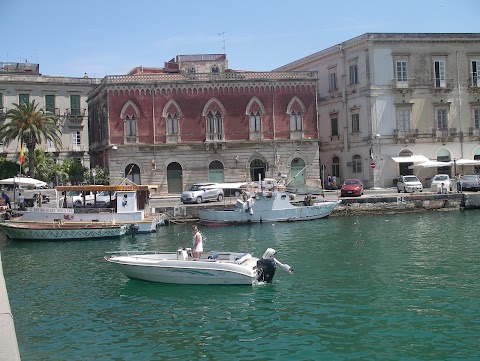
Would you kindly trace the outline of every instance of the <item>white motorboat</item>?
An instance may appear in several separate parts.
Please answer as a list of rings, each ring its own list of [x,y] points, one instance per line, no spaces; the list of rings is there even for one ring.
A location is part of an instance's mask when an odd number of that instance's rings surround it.
[[[265,251],[262,259],[254,257],[249,253],[227,252],[212,252],[199,258],[193,258],[193,254],[190,248],[182,248],[174,252],[167,253],[145,252],[111,252],[106,254],[105,260],[111,263],[126,276],[130,278],[162,283],[185,284],[234,285],[250,285],[260,282],[271,283],[277,267],[289,273],[294,273],[289,265],[283,264],[274,258],[276,251],[270,248]]]
[[[75,222],[71,223],[55,222],[17,222],[13,221],[9,222],[0,223],[0,229],[9,237],[13,239],[30,240],[56,240],[79,239],[85,240],[94,238],[117,237],[124,235],[127,231],[127,225],[113,224]]]
[[[340,201],[332,201],[320,200],[313,196],[306,196],[302,202],[293,203],[291,200],[291,194],[284,191],[284,186],[277,184],[276,180],[267,179],[263,180],[270,186],[243,193],[241,198],[236,200],[236,204],[234,208],[219,210],[208,208],[199,209],[198,211],[200,222],[205,225],[241,224],[252,223],[303,221],[323,218],[329,216],[335,208],[339,205]]]
[[[126,184],[122,185],[113,185],[109,186],[101,185],[69,186],[59,186],[56,188],[57,196],[57,208],[43,207],[29,207],[25,213],[19,218],[20,221],[39,222],[50,222],[59,221],[72,223],[76,222],[87,223],[110,223],[123,224],[127,226],[127,230],[133,233],[150,233],[156,231],[157,226],[161,224],[161,220],[159,215],[152,215],[150,207],[148,203],[148,186],[144,186],[132,184]],[[68,207],[67,196],[64,196],[69,192],[76,192],[83,195],[78,200],[81,206]],[[111,194],[111,201],[107,202],[103,200],[97,204],[95,195],[107,193]],[[88,201],[85,195],[86,191],[92,193],[92,197]],[[105,207],[106,203],[110,203],[110,207]]]

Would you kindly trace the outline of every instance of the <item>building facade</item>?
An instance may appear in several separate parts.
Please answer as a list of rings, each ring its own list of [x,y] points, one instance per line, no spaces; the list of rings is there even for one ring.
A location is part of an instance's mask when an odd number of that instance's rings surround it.
[[[126,76],[106,76],[88,97],[90,153],[92,166],[98,165],[109,169],[111,184],[125,177],[139,184],[156,185],[161,193],[180,193],[194,183],[207,181],[218,182],[246,181],[286,175],[291,181],[301,183],[318,183],[320,177],[316,97],[317,75],[313,71],[265,72],[236,71],[228,69],[227,57],[223,54],[180,55],[165,64],[164,68],[136,68]]]
[[[38,105],[37,109],[54,113],[61,118],[61,133],[62,147],[57,149],[51,142],[39,144],[36,149],[43,148],[45,152],[52,153],[55,160],[62,161],[69,157],[77,157],[84,167],[90,168],[88,132],[88,118],[87,95],[100,81],[89,77],[76,78],[57,76],[47,76],[39,74],[39,64],[21,63],[0,63],[0,113],[4,113],[10,109],[14,108],[14,104],[35,101]],[[0,141],[0,155],[12,161],[18,161],[21,144],[13,142],[7,146]]]
[[[473,172],[471,168],[458,170],[453,167],[429,168],[411,167],[423,159],[443,161],[461,159],[480,159],[480,94],[478,74],[480,65],[480,34],[418,34],[414,33],[394,34],[367,33],[278,68],[277,71],[318,71],[318,91],[320,162],[326,166],[327,172],[341,178],[361,178],[367,187],[392,187],[399,175],[416,174],[426,184],[435,173]]]

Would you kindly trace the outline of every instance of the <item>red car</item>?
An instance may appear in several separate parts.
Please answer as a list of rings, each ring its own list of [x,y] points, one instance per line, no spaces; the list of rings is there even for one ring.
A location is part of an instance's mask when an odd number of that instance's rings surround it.
[[[364,186],[361,180],[357,179],[349,179],[345,180],[341,187],[341,195],[342,197],[347,196],[359,196],[363,195],[364,191]]]

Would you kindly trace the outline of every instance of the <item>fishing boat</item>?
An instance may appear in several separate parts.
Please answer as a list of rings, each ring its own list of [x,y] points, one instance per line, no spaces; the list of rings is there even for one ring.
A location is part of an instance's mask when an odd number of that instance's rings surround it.
[[[313,220],[328,217],[339,204],[341,201],[331,201],[323,200],[311,195],[306,195],[302,202],[292,202],[292,195],[285,191],[285,186],[278,184],[276,180],[267,178],[261,183],[260,188],[254,188],[243,193],[241,198],[237,199],[235,207],[221,210],[208,208],[199,209],[198,212],[200,222],[205,225],[232,225],[252,223],[273,222],[285,222]]]
[[[92,222],[88,223],[80,222],[76,222],[66,223],[58,221],[50,222],[13,222],[8,222],[0,223],[0,229],[9,237],[13,239],[26,240],[56,240],[79,239],[85,240],[89,239],[111,237],[118,237],[127,233],[127,226],[118,224]]]
[[[112,185],[56,186],[56,207],[31,207],[17,220],[33,222],[53,222],[57,220],[72,223],[78,222],[83,223],[106,223],[125,224],[131,233],[148,233],[155,232],[162,220],[159,216],[152,213],[148,200],[148,186],[137,185],[131,182],[126,184]],[[97,203],[97,195],[111,193],[111,199],[107,202],[103,200]],[[69,199],[69,194],[79,194],[73,203]]]
[[[252,285],[259,282],[272,283],[277,267],[289,273],[293,273],[292,269],[288,264],[284,264],[275,259],[276,250],[268,248],[261,259],[254,257],[249,253],[235,252],[213,252],[204,255],[200,258],[194,258],[191,248],[181,248],[174,252],[165,253],[147,252],[110,252],[105,255],[104,259],[129,278],[162,283],[180,284],[237,285]]]

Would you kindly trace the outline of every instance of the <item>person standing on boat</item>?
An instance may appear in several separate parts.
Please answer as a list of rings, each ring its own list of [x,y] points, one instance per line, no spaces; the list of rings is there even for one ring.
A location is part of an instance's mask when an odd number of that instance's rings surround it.
[[[193,246],[194,258],[196,258],[197,259],[201,257],[201,253],[203,252],[203,239],[202,235],[198,230],[197,224],[192,226],[193,240]]]
[[[5,203],[8,207],[8,209],[11,209],[11,204],[9,196],[3,191],[2,192],[2,197],[5,201]]]
[[[25,208],[25,196],[21,193],[19,193],[18,202],[19,208],[22,212]]]

